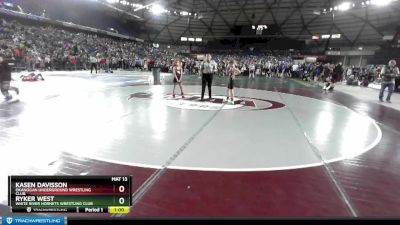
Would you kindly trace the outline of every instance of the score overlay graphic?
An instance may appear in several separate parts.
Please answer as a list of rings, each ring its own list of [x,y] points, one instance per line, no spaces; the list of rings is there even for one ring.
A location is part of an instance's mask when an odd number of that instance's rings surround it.
[[[9,194],[8,205],[12,208],[12,212],[35,213],[127,213],[131,204],[131,200],[132,192],[131,188],[133,176],[9,176]]]

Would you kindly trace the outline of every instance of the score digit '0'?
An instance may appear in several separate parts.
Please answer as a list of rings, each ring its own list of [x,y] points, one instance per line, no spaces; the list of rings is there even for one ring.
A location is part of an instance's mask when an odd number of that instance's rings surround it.
[[[122,206],[125,202],[125,199],[122,197],[120,199],[119,197],[119,202]]]

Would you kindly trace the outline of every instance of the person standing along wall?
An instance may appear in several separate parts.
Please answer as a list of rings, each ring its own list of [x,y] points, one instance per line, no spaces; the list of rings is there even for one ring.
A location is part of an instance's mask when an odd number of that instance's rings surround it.
[[[396,77],[399,77],[399,69],[396,65],[396,61],[394,60],[390,60],[388,64],[388,66],[386,66],[382,69],[381,76],[382,76],[381,89],[379,95],[379,99],[382,103],[383,102],[384,92],[387,86],[388,89],[388,94],[386,100],[389,103],[391,103],[391,96],[394,90],[395,80]]]
[[[19,93],[19,89],[15,87],[10,86],[11,80],[11,69],[7,62],[5,61],[4,56],[5,55],[0,55],[0,89],[5,98],[6,101],[10,101],[12,99],[12,95],[9,92],[9,90],[14,90],[18,95]]]
[[[284,62],[281,62],[278,67],[279,78],[285,78],[284,74],[285,72],[285,66]]]
[[[249,66],[249,79],[250,79],[254,80],[255,78],[255,70],[256,68],[254,62],[251,62]]]

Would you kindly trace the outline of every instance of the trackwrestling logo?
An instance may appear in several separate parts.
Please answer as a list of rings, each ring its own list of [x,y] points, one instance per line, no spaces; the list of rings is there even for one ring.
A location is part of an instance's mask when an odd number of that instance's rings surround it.
[[[65,218],[63,217],[2,217],[3,224],[16,225],[21,224],[25,225],[44,224],[63,225],[65,224]]]
[[[200,101],[201,97],[197,94],[186,94],[184,99],[179,94],[174,98],[170,95],[162,95],[157,98],[163,100],[162,103],[170,107],[183,109],[202,110],[245,110],[249,111],[260,110],[266,110],[279,109],[285,107],[285,104],[278,102],[270,100],[254,98],[242,97],[234,99],[234,104],[228,104],[226,101],[226,96],[222,96],[216,95],[211,100],[207,99]],[[138,92],[129,95],[128,100],[135,99],[156,99],[154,95],[148,92]]]

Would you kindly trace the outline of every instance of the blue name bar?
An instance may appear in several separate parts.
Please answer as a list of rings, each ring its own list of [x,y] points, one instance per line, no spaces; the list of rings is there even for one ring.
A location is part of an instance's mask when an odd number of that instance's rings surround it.
[[[2,225],[32,225],[43,224],[64,225],[65,223],[65,218],[63,217],[28,217],[10,216],[3,216],[2,219]]]

